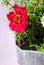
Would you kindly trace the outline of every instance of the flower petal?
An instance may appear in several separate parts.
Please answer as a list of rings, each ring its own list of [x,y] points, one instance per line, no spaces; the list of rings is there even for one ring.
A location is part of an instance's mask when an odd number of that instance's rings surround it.
[[[16,22],[11,22],[9,25],[9,26],[12,31],[16,31],[15,30],[18,25],[19,24],[14,23]]]
[[[16,12],[16,13],[23,14],[27,14],[26,7],[21,7],[17,5],[14,5],[13,7]]]
[[[22,24],[17,24],[13,22],[12,21],[9,25],[9,26],[12,31],[19,32],[24,32],[26,29],[26,25]]]
[[[26,14],[22,14],[21,17],[22,20],[27,20],[28,18]]]
[[[22,19],[21,24],[28,25],[28,20],[23,20]]]
[[[9,21],[13,21],[14,16],[15,18],[15,13],[13,12],[9,12],[9,14],[7,14],[7,17]]]
[[[13,7],[16,12],[17,13],[21,14],[21,7],[17,5],[14,5]]]
[[[19,24],[18,27],[17,26],[15,31],[18,32],[24,32],[26,29],[26,25]]]
[[[21,7],[17,5],[13,6],[13,7],[16,12],[16,14],[13,12],[9,12],[9,14],[7,14],[7,18],[11,21],[9,25],[9,26],[12,31],[19,32],[24,32],[26,29],[26,27],[28,23],[28,19],[26,9],[25,7]],[[19,23],[17,23],[18,21],[15,19],[13,18],[17,15],[20,15],[20,19],[21,19]],[[16,20],[16,22],[14,21]]]
[[[22,13],[23,14],[27,14],[26,7],[22,7],[22,11],[21,9]]]

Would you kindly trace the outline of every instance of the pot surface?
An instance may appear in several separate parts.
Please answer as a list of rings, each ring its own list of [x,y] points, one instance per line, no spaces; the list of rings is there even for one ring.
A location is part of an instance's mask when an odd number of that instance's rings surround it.
[[[24,50],[20,49],[17,45],[16,48],[18,59],[18,63],[21,65],[44,65],[44,53],[38,51],[34,51]]]

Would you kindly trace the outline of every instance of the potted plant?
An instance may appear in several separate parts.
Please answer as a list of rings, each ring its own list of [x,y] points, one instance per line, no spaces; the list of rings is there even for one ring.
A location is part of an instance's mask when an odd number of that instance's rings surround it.
[[[9,25],[10,29],[16,33],[16,48],[18,57],[18,61],[20,65],[44,65],[44,1],[43,0],[39,1],[41,0],[28,0],[30,1],[24,0],[19,0],[15,1],[14,5],[11,5],[9,2],[9,0],[3,0],[3,2],[1,2],[7,6],[8,6],[8,4],[12,7],[12,11],[7,14],[7,17],[10,22]],[[18,5],[19,4],[21,5]]]

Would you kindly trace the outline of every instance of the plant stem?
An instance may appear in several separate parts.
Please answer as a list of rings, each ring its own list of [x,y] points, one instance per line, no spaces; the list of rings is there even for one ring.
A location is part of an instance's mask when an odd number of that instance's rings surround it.
[[[12,7],[13,7],[9,2],[7,3]]]
[[[22,6],[22,0],[21,1],[21,8]]]
[[[15,4],[17,4],[16,0],[14,0]]]
[[[18,42],[18,46],[21,47],[21,33],[17,34],[19,35],[19,39],[17,40]]]
[[[24,0],[25,4],[25,8],[26,6],[26,1]]]

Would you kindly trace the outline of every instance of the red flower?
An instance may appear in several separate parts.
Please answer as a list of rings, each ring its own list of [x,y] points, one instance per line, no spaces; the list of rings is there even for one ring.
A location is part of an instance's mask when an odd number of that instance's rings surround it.
[[[16,12],[16,13],[21,14],[27,14],[26,8],[25,7],[21,7],[17,5],[13,6],[13,7]]]
[[[22,8],[17,5],[14,6],[13,7],[15,11],[15,12],[9,12],[9,14],[7,14],[7,17],[9,19],[9,21],[12,21],[10,22],[9,26],[11,30],[16,31],[16,32],[24,32],[26,30],[26,25],[28,24],[27,12],[26,12],[26,9],[22,7]],[[16,12],[16,13],[15,13]]]

